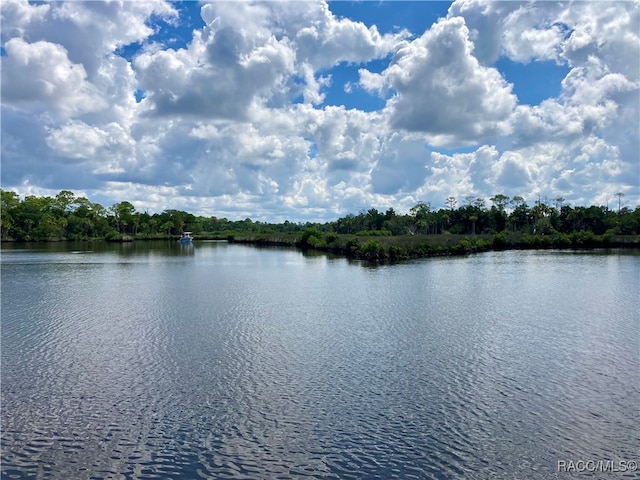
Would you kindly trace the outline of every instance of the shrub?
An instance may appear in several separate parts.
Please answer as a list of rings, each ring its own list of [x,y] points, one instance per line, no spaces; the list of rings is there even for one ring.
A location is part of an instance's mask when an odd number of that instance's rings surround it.
[[[363,244],[361,249],[361,253],[366,259],[371,260],[380,260],[385,258],[385,250],[378,240],[374,239],[369,239]]]
[[[322,232],[316,228],[308,228],[303,232],[301,237],[298,243],[302,246],[315,247],[319,246],[323,243],[322,236]]]
[[[306,243],[305,245],[310,247],[317,248],[322,248],[326,246],[325,240],[321,237],[315,236],[316,235],[312,235],[307,238]]]
[[[330,232],[325,234],[325,242],[328,244],[330,244],[334,242],[338,239],[338,234],[334,232]]]
[[[396,260],[400,259],[404,257],[403,251],[399,246],[395,245],[391,245],[388,249],[388,254],[389,258],[393,260]]]
[[[559,234],[554,235],[553,242],[554,240],[554,245],[560,248],[566,248],[571,246],[572,242],[570,236],[566,234],[559,233]]]
[[[358,238],[351,238],[347,241],[346,248],[347,254],[352,255],[358,255],[360,252],[360,242]]]
[[[505,233],[501,232],[502,233],[496,233],[493,237],[493,247],[496,249],[503,249],[507,247],[508,245],[508,239]]]
[[[433,252],[433,248],[432,247],[429,243],[425,242],[421,242],[416,248],[417,254],[423,256],[428,255]]]
[[[572,245],[576,247],[580,247],[594,245],[596,241],[595,237],[592,231],[589,230],[585,231],[574,231],[570,236]]]

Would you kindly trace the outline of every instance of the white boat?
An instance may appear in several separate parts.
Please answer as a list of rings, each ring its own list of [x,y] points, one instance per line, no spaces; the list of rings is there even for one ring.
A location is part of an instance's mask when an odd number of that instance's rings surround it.
[[[180,243],[183,244],[191,244],[193,240],[192,233],[193,232],[182,232],[181,238],[179,240]]]

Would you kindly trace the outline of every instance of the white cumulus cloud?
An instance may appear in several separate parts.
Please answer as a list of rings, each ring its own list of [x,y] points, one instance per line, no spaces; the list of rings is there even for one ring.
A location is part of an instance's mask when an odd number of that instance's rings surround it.
[[[37,110],[57,112],[66,117],[83,114],[105,108],[107,104],[101,94],[87,79],[87,75],[83,66],[70,61],[64,48],[57,44],[41,41],[29,43],[16,36],[4,44],[7,54],[2,63],[2,97],[3,103],[19,107],[36,108]]]
[[[396,93],[387,103],[392,127],[425,134],[432,145],[444,146],[479,143],[488,138],[507,133],[509,125],[508,121],[517,99],[511,92],[511,87],[497,70],[481,65],[473,55],[473,45],[469,38],[469,32],[462,17],[441,20],[419,38],[407,43],[396,51],[391,64],[380,76],[361,72],[362,85],[369,90],[381,86]]]

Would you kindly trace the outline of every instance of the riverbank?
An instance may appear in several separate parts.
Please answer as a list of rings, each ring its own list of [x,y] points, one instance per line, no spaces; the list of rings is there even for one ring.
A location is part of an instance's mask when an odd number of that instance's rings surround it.
[[[494,234],[460,235],[453,234],[393,235],[359,235],[325,232],[312,228],[300,233],[241,233],[227,232],[213,235],[207,234],[195,235],[195,241],[226,241],[233,243],[270,247],[287,247],[329,253],[350,258],[382,263],[428,257],[462,255],[494,250],[533,249],[586,249],[619,248],[640,249],[640,235],[595,235],[590,231],[574,232],[570,234],[535,235],[502,232]],[[156,235],[152,237],[131,236],[85,239],[81,241],[116,243],[123,243],[157,241],[176,241],[177,237]],[[36,243],[62,243],[70,240],[52,238]],[[22,243],[5,239],[2,243]]]
[[[448,234],[434,235],[368,236],[342,235],[330,232],[326,233],[313,229],[300,234],[264,234],[228,236],[227,240],[234,243],[241,243],[265,246],[285,246],[322,251],[348,257],[380,262],[437,256],[462,255],[491,250],[522,249],[584,249],[607,248],[640,248],[640,235],[595,235],[590,232],[575,232],[571,234],[541,235],[531,235],[515,233],[510,234],[502,232],[497,234],[461,235]]]

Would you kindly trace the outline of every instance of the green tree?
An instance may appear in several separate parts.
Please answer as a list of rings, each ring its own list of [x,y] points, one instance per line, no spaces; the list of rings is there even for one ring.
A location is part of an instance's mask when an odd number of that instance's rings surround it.
[[[523,197],[519,196],[514,196],[511,200],[511,204],[514,206],[509,216],[509,220],[511,224],[511,227],[514,232],[520,229],[528,228],[529,221],[530,215],[529,209],[526,202]]]
[[[134,225],[135,208],[129,201],[123,201],[113,205],[107,210],[111,215],[114,227],[118,233],[123,234],[133,233]]]
[[[367,211],[366,218],[367,226],[367,230],[381,230],[382,226],[385,219],[385,216],[376,209],[372,208]]]
[[[423,233],[427,233],[428,229],[428,219],[430,211],[430,205],[420,200],[417,204],[410,208],[411,215],[413,216],[414,220],[413,224],[414,228],[410,232],[411,234],[423,232]]]
[[[627,235],[640,234],[640,205],[633,211],[626,207],[622,208],[616,219],[616,229],[618,234]]]
[[[499,211],[504,211],[509,202],[509,197],[503,194],[497,194],[490,198],[490,199],[494,204]]]
[[[49,213],[54,200],[50,197],[39,197],[31,195],[25,197],[18,212],[17,219],[22,228],[18,236],[22,240],[41,240],[54,237],[57,230],[55,223]]]
[[[20,198],[15,192],[0,190],[1,198],[0,210],[1,238],[4,239],[15,236],[15,229],[16,216],[20,206]]]
[[[56,196],[52,203],[51,207],[54,212],[59,216],[64,216],[68,214],[72,211],[72,206],[76,203],[76,199],[74,193],[68,190],[61,190]]]

